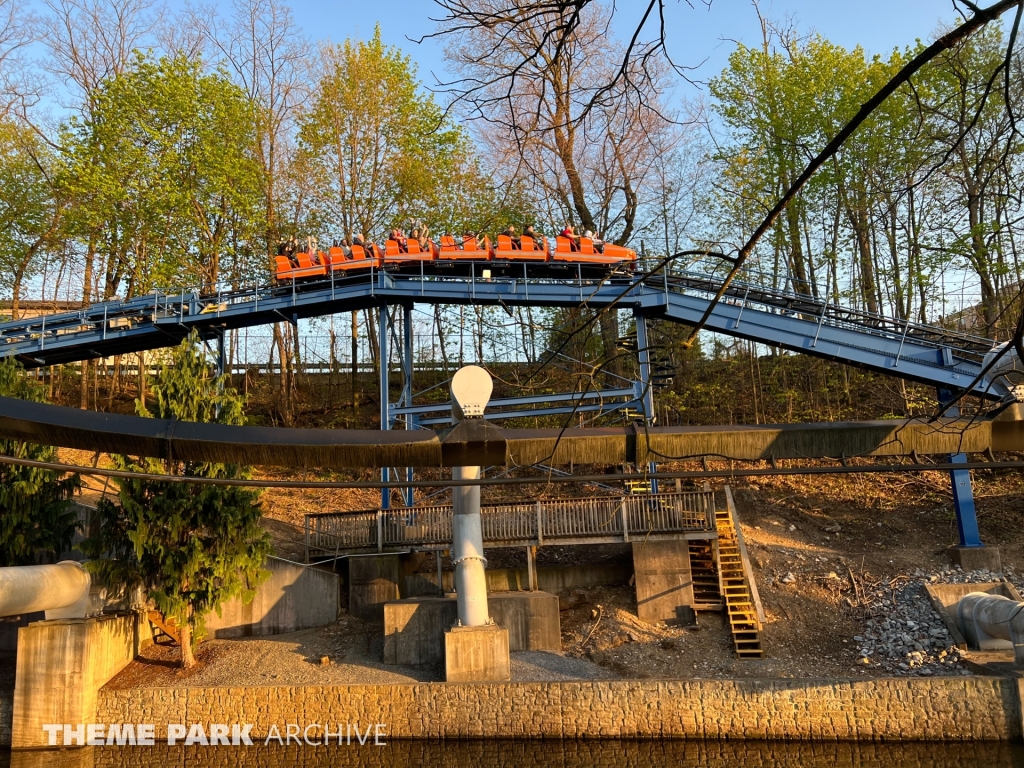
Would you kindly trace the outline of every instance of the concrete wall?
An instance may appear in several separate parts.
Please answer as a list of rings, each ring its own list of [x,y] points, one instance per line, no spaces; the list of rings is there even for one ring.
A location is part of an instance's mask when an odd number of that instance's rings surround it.
[[[689,542],[685,540],[673,541],[642,541],[632,543],[638,616],[642,621],[653,624],[658,622],[683,619],[684,615],[679,609],[685,607],[692,607],[694,603],[694,594],[689,555]]]
[[[458,618],[456,598],[422,597],[386,603],[384,607],[384,661],[389,664],[410,665],[425,665],[443,662],[445,658],[445,632],[453,626]],[[509,635],[508,644],[511,651],[542,650],[561,651],[559,606],[557,596],[542,592],[511,592],[488,595],[489,614],[496,624],[508,630]]]
[[[729,740],[527,740],[387,740],[387,747],[359,746],[300,747],[258,742],[247,748],[190,746],[159,744],[141,749],[118,747],[51,752],[22,751],[11,754],[10,768],[146,768],[213,765],[240,768],[393,768],[397,766],[473,766],[477,768],[643,768],[667,766],[674,768],[866,768],[963,768],[968,765],[989,768],[1020,768],[1020,746],[1005,742],[957,742],[938,745],[926,742],[769,742]]]
[[[158,738],[165,736],[165,723],[219,723],[228,720],[253,724],[252,737],[264,737],[273,723],[284,733],[284,723],[387,723],[389,738],[464,738],[487,737],[536,738],[648,738],[874,740],[1019,740],[1022,733],[1018,680],[958,676],[954,678],[907,678],[857,681],[793,680],[594,681],[586,682],[479,684],[426,684],[374,686],[135,689],[101,691],[96,723],[156,722]]]
[[[19,630],[19,635],[11,744],[15,747],[45,746],[47,736],[41,725],[49,723],[95,723],[98,690],[134,658],[138,633],[137,626],[142,620],[141,614],[120,614],[81,619],[67,619],[37,622]]]
[[[359,556],[347,558],[348,572],[348,614],[370,621],[382,621],[385,602],[400,599],[399,586],[402,576],[401,555],[395,554]]]
[[[542,591],[557,593],[565,589],[626,585],[634,570],[628,566],[567,566],[563,567],[544,567],[538,569],[538,588]],[[523,591],[529,589],[527,569],[486,569],[487,592]],[[423,572],[405,575],[403,597],[433,596],[438,594],[437,572]],[[445,591],[454,591],[454,573],[445,570],[442,574]]]
[[[222,605],[220,617],[215,611],[208,615],[206,622],[209,637],[226,638],[273,635],[327,625],[337,620],[339,596],[339,578],[335,573],[306,566],[271,556],[263,566],[271,572],[268,580],[261,584],[252,602],[245,605],[239,597]]]

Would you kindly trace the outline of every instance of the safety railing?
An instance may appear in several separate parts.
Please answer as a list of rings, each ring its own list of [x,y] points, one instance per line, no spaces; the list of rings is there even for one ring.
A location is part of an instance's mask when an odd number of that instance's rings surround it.
[[[652,536],[675,536],[714,531],[714,493],[707,491],[547,500],[521,503],[481,505],[481,522],[485,547],[579,543],[627,542]],[[384,510],[311,514],[305,516],[305,542],[307,557],[370,550],[380,551],[410,547],[442,547],[451,544],[453,511],[449,504]]]

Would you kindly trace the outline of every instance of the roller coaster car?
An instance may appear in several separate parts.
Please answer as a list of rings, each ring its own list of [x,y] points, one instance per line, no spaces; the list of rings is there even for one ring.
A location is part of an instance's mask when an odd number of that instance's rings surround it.
[[[635,250],[621,246],[610,244],[605,244],[603,248],[603,255],[606,257],[611,257],[631,270],[635,268],[637,260],[637,255]]]
[[[327,267],[323,264],[313,264],[309,253],[295,253],[298,264],[298,267],[292,265],[288,258],[284,256],[275,256],[276,271],[275,275],[278,281],[293,281],[299,279],[323,276],[327,274]]]
[[[352,254],[351,258],[346,256],[342,248],[333,246],[325,257],[321,255],[321,260],[335,273],[341,272],[345,274],[369,269],[373,266],[380,267],[380,260],[373,256],[368,256],[362,246],[354,245],[351,249]]]
[[[423,250],[417,241],[411,239],[407,243],[407,250],[403,251],[396,240],[387,240],[385,244],[384,269],[398,269],[423,262],[429,262],[435,260],[433,249]]]
[[[546,262],[548,259],[546,239],[541,238],[541,247],[537,248],[534,238],[525,236],[521,238],[520,247],[516,246],[508,235],[498,235],[497,244],[493,251],[493,259],[521,262],[526,261],[535,261]]]
[[[441,239],[437,260],[441,262],[466,260],[479,261],[491,261],[491,249],[489,239],[485,236],[481,245],[477,238],[469,235],[464,236],[461,249],[455,242],[455,238],[449,235],[445,235]]]
[[[625,262],[633,262],[636,258],[635,252],[630,249],[624,247],[606,244],[602,252],[597,252],[593,240],[589,238],[580,238],[579,250],[574,249],[572,241],[568,237],[556,236],[556,247],[552,257],[552,262],[577,263],[593,266],[617,266]]]

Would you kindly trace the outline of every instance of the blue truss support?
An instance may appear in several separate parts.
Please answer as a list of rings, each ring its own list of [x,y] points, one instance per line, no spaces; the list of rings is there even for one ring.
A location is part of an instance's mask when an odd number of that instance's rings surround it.
[[[959,538],[958,546],[962,548],[979,548],[984,546],[980,536],[970,470],[964,469],[950,469],[951,485]],[[967,462],[967,456],[964,452],[950,455],[949,459],[951,464],[962,464]],[[945,403],[952,399],[953,395],[947,390],[939,389],[938,394],[940,402]],[[952,417],[959,417],[960,409],[954,405],[947,410],[946,415]]]
[[[641,398],[641,411],[648,427],[652,425],[654,417],[654,410],[653,389],[651,385],[651,370],[649,336],[646,316],[634,309],[634,318],[637,334],[637,350],[640,372],[640,383],[642,387]],[[651,479],[651,493],[658,494],[658,484],[657,479]],[[657,472],[657,465],[652,460],[649,464],[649,471],[653,474]]]

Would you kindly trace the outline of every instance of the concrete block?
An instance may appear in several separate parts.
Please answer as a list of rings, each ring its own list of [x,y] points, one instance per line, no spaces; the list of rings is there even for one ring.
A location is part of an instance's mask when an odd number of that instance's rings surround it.
[[[423,666],[444,661],[445,632],[458,621],[456,598],[439,596],[410,598],[384,604],[384,663]],[[489,613],[494,622],[508,631],[508,643],[511,651],[541,650],[561,651],[560,620],[557,595],[543,592],[524,592],[520,593],[497,593],[488,596]]]
[[[507,629],[493,624],[479,627],[453,627],[445,632],[445,663],[446,681],[450,683],[475,682],[504,682],[510,680],[509,634]]]
[[[348,587],[349,593],[348,610],[349,614],[368,621],[381,621],[383,617],[383,607],[386,602],[400,599],[399,584],[403,578],[400,554],[383,554],[379,555],[355,556],[348,559]]]
[[[999,548],[993,547],[950,547],[946,551],[951,561],[960,566],[963,571],[967,572],[985,570],[1000,574],[1002,570]]]
[[[12,728],[12,747],[17,748],[47,746],[47,735],[42,726],[49,723],[95,723],[98,690],[133,660],[141,614],[124,614],[75,619],[36,622],[19,630]]]
[[[679,609],[686,607],[692,609],[694,602],[694,592],[690,566],[688,541],[676,541],[636,542],[632,544],[638,613],[641,620],[652,624],[663,621],[686,621],[688,612]]]
[[[339,577],[334,572],[306,566],[270,556],[264,566],[270,573],[269,578],[258,588],[252,601],[246,605],[238,597],[222,605],[220,613],[212,612],[205,618],[209,637],[220,638],[267,636],[328,625],[337,620],[340,586]]]
[[[542,650],[561,651],[559,602],[557,596],[546,592],[537,591],[518,593],[497,593],[488,596],[488,606],[490,615],[496,624],[507,629],[509,633],[509,646],[512,651]]]
[[[413,598],[384,604],[384,662],[388,664],[409,665],[421,665],[440,664],[444,659],[444,632],[457,622],[457,604],[455,598],[445,598],[439,596]]]

